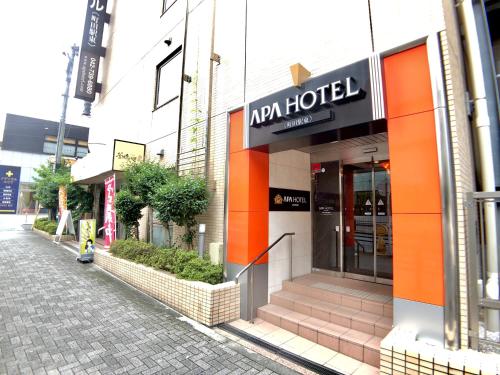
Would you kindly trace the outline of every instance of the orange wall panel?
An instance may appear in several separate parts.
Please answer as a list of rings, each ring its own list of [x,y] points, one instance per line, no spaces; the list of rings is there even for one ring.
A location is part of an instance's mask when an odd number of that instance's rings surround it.
[[[250,153],[249,166],[249,191],[249,204],[248,206],[250,211],[264,211],[267,213],[269,209],[269,154],[267,153],[256,151],[246,151]]]
[[[231,263],[242,264],[247,264],[248,254],[248,244],[249,234],[248,230],[249,224],[248,212],[229,211],[228,216],[227,250],[227,261]]]
[[[444,302],[443,252],[443,245],[440,214],[393,214],[394,268],[394,276],[393,291],[394,297],[443,306]]]
[[[427,54],[427,49],[425,45],[422,45],[384,58],[383,66],[387,104],[387,112],[388,118],[398,117],[421,112],[433,110],[433,102]]]
[[[228,198],[228,211],[247,211],[249,208],[249,197],[251,186],[250,187],[249,164],[249,155],[248,151],[241,151],[239,152],[231,153],[229,157],[229,175],[228,181],[229,185]]]
[[[388,120],[388,138],[391,167],[391,181],[393,221],[393,291],[394,297],[442,306],[444,305],[444,281],[440,186],[433,102],[426,46],[422,45],[384,58],[384,74]]]
[[[248,239],[248,263],[257,257],[268,245],[268,240],[269,236],[268,231],[268,226],[269,214],[267,210],[263,211],[249,212],[249,226],[251,234]],[[263,258],[258,261],[257,264],[261,264],[268,263],[268,255],[266,254]]]
[[[388,120],[389,148],[391,167],[392,209],[393,213],[441,213],[441,201],[438,162],[434,116],[435,112],[431,111]]]
[[[243,143],[244,115],[244,110],[239,110],[241,111],[234,112],[230,114],[229,143],[230,141],[229,148],[229,152],[231,153],[243,150]]]
[[[227,262],[245,265],[251,261],[268,246],[268,222],[269,218],[268,209],[269,174],[269,156],[266,152],[243,149],[243,142],[244,114],[243,110],[230,114],[229,147],[228,206]],[[267,255],[257,263],[267,263],[268,259]]]

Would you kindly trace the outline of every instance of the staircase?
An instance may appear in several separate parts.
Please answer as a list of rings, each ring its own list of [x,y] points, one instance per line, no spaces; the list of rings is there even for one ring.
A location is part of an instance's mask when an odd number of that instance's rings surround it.
[[[375,367],[379,367],[380,357],[380,341],[388,334],[392,327],[392,287],[360,281],[322,275],[313,273],[296,279],[292,282],[284,281],[282,290],[271,294],[270,303],[257,309],[257,316],[270,323],[319,344]]]

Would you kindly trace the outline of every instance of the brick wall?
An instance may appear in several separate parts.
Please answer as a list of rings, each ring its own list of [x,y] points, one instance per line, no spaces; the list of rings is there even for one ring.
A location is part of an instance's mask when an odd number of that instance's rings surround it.
[[[200,282],[177,279],[174,275],[126,260],[114,257],[106,251],[96,250],[94,257],[94,263],[107,271],[151,296],[161,301],[183,314],[207,326],[212,326],[238,319],[240,315],[240,285],[233,282],[228,282],[216,285],[212,285]]]

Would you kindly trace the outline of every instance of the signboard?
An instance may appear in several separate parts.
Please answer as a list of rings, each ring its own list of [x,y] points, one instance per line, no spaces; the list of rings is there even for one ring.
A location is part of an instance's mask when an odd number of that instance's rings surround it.
[[[77,75],[75,98],[84,100],[92,103],[95,99],[98,72],[100,60],[100,56],[85,50],[81,50]]]
[[[0,214],[16,214],[20,179],[21,168],[13,166],[0,165]]]
[[[310,192],[308,191],[297,190],[277,188],[269,188],[269,211],[310,211]]]
[[[116,231],[116,222],[115,199],[115,176],[114,175],[105,180],[105,197],[104,220],[104,239],[105,241],[104,248],[108,250],[111,244],[115,239]]]
[[[145,156],[145,144],[124,141],[115,139],[114,143],[113,160],[113,165],[112,169],[115,171],[123,171],[126,167],[129,162],[143,161]]]
[[[80,220],[79,225],[79,237],[80,250],[79,261],[92,261],[95,249],[96,227],[96,219],[91,219],[89,220]]]
[[[95,96],[97,83],[97,78],[99,67],[100,57],[104,55],[104,50],[102,44],[104,25],[109,20],[109,16],[106,12],[107,0],[88,0],[81,47],[75,97],[76,98],[91,102],[95,100]]]
[[[56,230],[56,234],[54,240],[54,242],[59,242],[64,231],[65,226],[67,229],[67,233],[70,234],[75,235],[75,233],[71,212],[68,210],[64,210],[60,218],[57,229]]]
[[[316,134],[336,131],[339,129],[355,125],[368,123],[385,118],[380,58],[377,54],[368,58],[308,80],[298,87],[293,86],[252,102],[248,106],[247,114],[249,147],[256,147],[280,142],[300,137],[311,137]]]

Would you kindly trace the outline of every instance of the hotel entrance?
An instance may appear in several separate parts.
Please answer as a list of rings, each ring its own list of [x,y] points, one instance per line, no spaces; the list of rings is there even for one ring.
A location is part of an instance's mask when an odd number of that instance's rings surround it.
[[[390,176],[390,160],[374,160],[372,156],[371,160],[351,162],[331,161],[312,164],[312,186],[313,268],[317,270],[327,270],[339,272],[346,277],[387,284],[392,284],[392,228]]]

